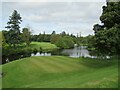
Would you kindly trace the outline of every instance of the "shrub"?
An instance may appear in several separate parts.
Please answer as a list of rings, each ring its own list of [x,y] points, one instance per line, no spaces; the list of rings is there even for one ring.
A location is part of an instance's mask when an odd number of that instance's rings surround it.
[[[73,48],[74,47],[74,43],[72,37],[66,36],[62,37],[61,36],[55,44],[59,47],[63,49],[68,48]]]

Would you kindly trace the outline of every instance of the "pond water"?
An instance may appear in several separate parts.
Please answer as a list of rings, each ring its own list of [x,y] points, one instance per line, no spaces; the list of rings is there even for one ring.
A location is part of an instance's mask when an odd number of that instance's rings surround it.
[[[82,57],[91,57],[91,55],[90,55],[88,50],[86,48],[88,47],[84,46],[79,46],[81,47],[75,47],[72,49],[65,49],[61,51],[61,53],[65,54],[69,54],[67,55],[71,57],[77,57],[75,58]]]
[[[36,53],[32,53],[31,56],[51,56],[51,53],[46,53],[48,52],[42,53],[38,52]]]
[[[87,50],[87,46],[78,46],[80,47],[75,47],[71,49],[69,49],[57,50],[50,53],[45,53],[47,52],[43,53],[38,52],[36,53],[32,53],[31,56],[49,56],[58,55],[62,55],[76,58],[83,57],[97,58],[95,57],[97,56],[93,56],[89,53],[91,52]]]
[[[98,57],[93,54],[93,56],[90,51],[87,50],[87,46],[80,46],[78,47],[74,47],[73,49],[69,49],[57,50],[53,51],[48,53],[49,52],[44,52],[43,54],[43,52],[29,53],[28,53],[21,55],[20,54],[8,56],[6,57],[2,57],[2,59],[3,63],[2,61],[3,64],[14,60],[20,59],[25,57],[36,56],[47,56],[60,55],[72,57],[76,58],[81,57],[85,57],[96,58]]]

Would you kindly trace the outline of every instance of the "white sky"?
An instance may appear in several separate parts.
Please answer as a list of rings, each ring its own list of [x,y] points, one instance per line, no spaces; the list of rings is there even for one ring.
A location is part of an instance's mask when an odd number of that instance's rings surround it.
[[[89,0],[78,2],[78,0],[74,0],[74,3],[73,0],[68,0],[71,2],[66,2],[63,0],[60,1],[64,1],[62,2],[55,2],[54,0],[50,0],[48,3],[48,0],[44,0],[44,3],[43,0],[39,0],[39,3],[38,0],[24,0],[24,2],[20,1],[19,2],[15,0],[5,0],[2,3],[2,24],[1,30],[5,30],[5,28],[4,27],[8,24],[6,24],[9,18],[9,17],[13,11],[13,10],[17,10],[20,14],[22,18],[23,22],[21,24],[21,29],[24,27],[29,25],[32,29],[34,34],[38,34],[45,31],[47,33],[52,33],[53,29],[54,30],[58,33],[64,31],[68,33],[76,34],[81,32],[82,36],[86,36],[94,33],[92,29],[93,29],[93,25],[100,22],[99,18],[102,13],[102,6],[106,4],[104,0],[104,2],[97,2],[94,0],[92,1],[94,2],[86,2]],[[13,2],[10,2],[11,1]],[[51,1],[53,2],[50,2]]]

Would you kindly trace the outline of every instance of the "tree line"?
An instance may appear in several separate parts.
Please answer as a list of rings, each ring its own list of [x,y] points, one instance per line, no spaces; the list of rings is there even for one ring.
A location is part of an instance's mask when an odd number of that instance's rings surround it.
[[[24,43],[26,43],[26,46],[29,46],[32,41],[43,42],[51,42],[51,43],[56,45],[61,48],[70,48],[74,47],[74,44],[80,44],[78,39],[79,38],[72,34],[66,34],[66,32],[64,31],[59,34],[57,34],[54,30],[51,34],[47,34],[44,32],[43,34],[39,33],[39,35],[33,35],[31,32],[30,27],[24,27],[21,32],[20,27],[20,25],[22,21],[22,17],[20,15],[17,11],[18,10],[14,10],[12,14],[9,18],[9,22],[8,20],[7,25],[5,28],[9,29],[6,31],[7,30],[2,30],[2,36],[4,37],[3,40],[4,44],[3,42],[3,47],[7,45],[6,44],[10,46],[8,47],[12,47],[15,48],[21,44]]]
[[[2,33],[2,41],[3,49],[6,45],[8,46],[16,48],[18,46],[23,43],[26,43],[26,46],[29,46],[32,41],[43,42],[49,42],[56,45],[61,48],[63,49],[66,48],[70,48],[74,47],[74,44],[82,45],[86,45],[90,48],[95,48],[93,49],[102,53],[110,55],[115,54],[120,55],[120,19],[120,2],[108,2],[105,4],[107,5],[102,7],[103,11],[101,17],[100,15],[101,25],[96,23],[93,27],[93,29],[95,33],[95,35],[89,35],[86,37],[79,37],[72,34],[66,34],[66,32],[64,31],[59,34],[57,34],[54,30],[51,34],[47,34],[44,32],[43,34],[39,33],[39,35],[32,35],[32,34],[29,27],[26,27],[21,30],[23,31],[20,31],[20,25],[22,21],[22,18],[19,13],[15,10],[9,18],[9,20],[6,27],[9,30],[7,31],[3,30]]]

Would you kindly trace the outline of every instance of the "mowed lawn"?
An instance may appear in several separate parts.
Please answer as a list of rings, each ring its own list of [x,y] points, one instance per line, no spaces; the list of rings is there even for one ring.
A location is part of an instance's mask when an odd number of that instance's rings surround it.
[[[117,60],[100,60],[85,58],[74,58],[63,56],[55,56],[37,57],[33,56],[35,57],[23,58],[25,59],[18,60],[5,64],[2,66],[3,70],[3,88],[117,88],[118,86],[118,67]]]
[[[49,43],[45,42],[31,42],[30,45],[30,47],[38,50],[41,48],[43,51],[49,50],[47,51],[57,49],[59,48],[54,44]]]

